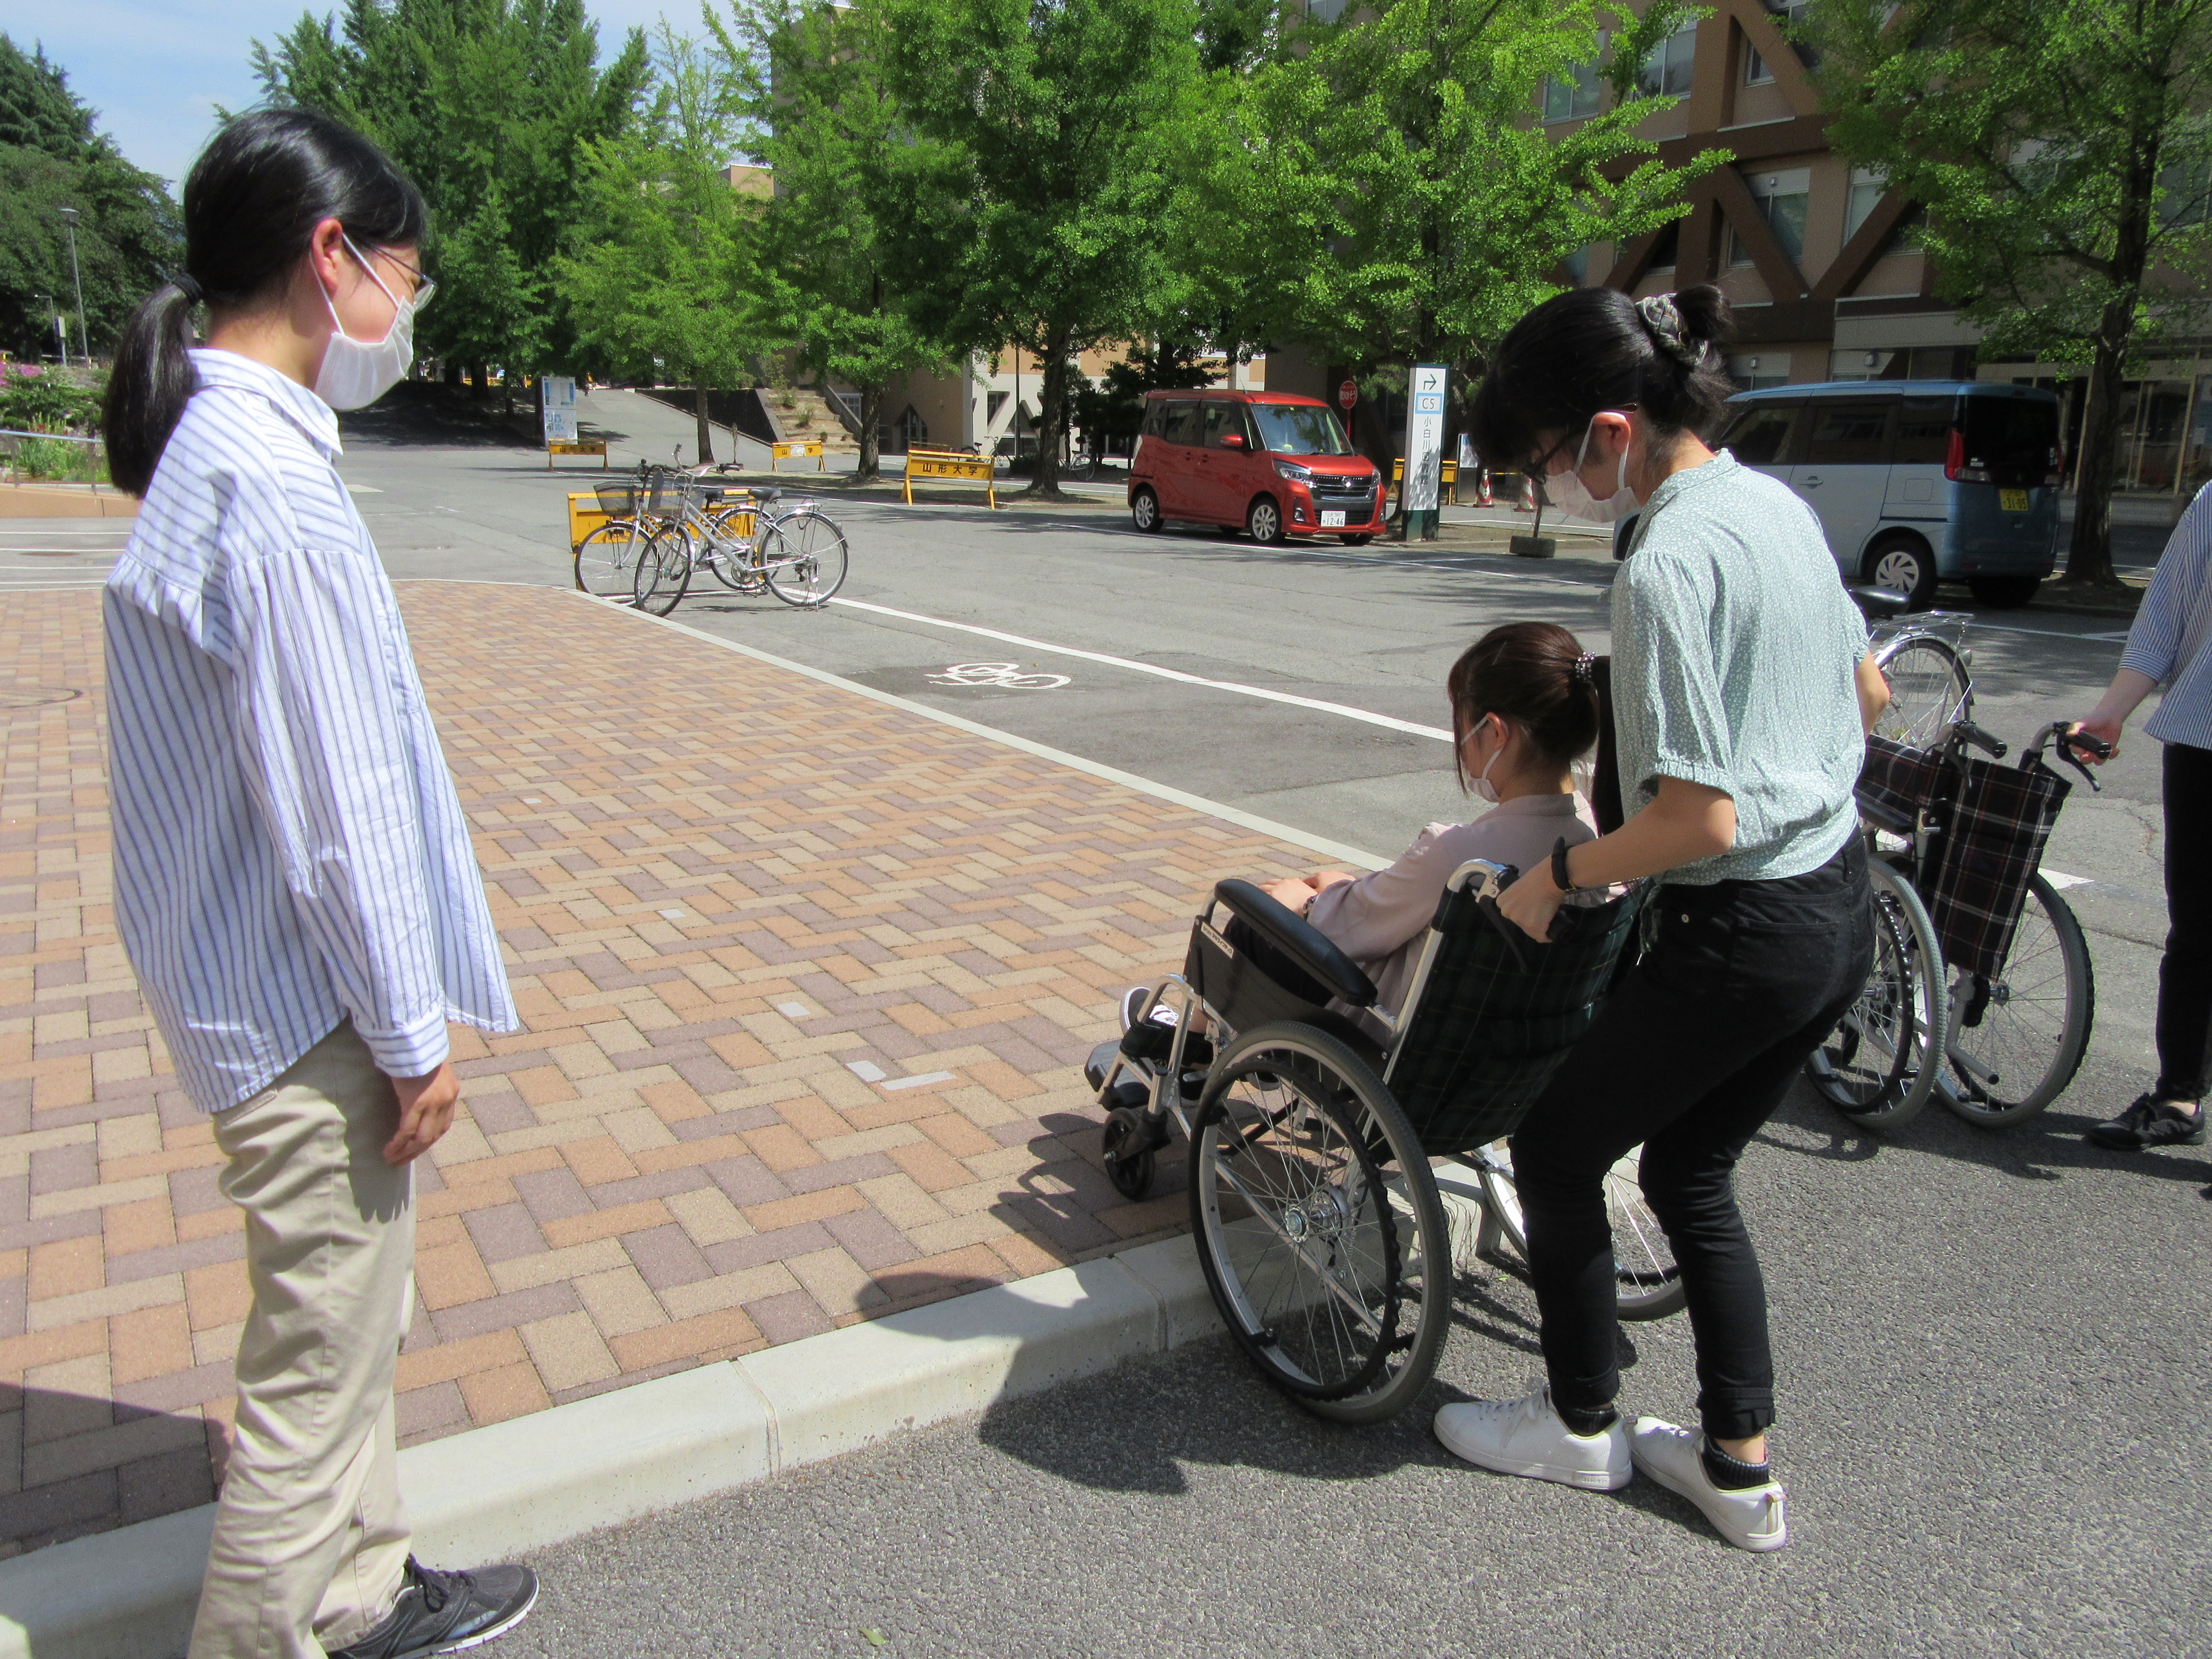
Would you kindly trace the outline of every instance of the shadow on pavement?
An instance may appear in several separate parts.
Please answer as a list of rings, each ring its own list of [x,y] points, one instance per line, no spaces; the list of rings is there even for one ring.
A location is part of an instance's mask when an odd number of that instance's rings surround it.
[[[174,1413],[103,1397],[50,1389],[0,1384],[0,1543],[32,1550],[212,1502],[218,1481],[210,1451],[218,1455],[228,1443],[198,1413]],[[18,1617],[27,1610],[0,1603],[0,1617]],[[105,1374],[105,1355],[91,1357]]]
[[[2084,1133],[2102,1115],[2056,1107],[2010,1129],[1983,1130],[1960,1119],[1935,1101],[1917,1118],[1887,1135],[1855,1126],[1822,1102],[1809,1088],[1795,1089],[1757,1140],[1783,1152],[1826,1161],[1863,1163],[1885,1156],[1930,1155],[1957,1159],[2037,1182],[2057,1182],[2074,1171],[2107,1170],[2131,1171],[2153,1181],[2203,1185],[2212,1179],[2212,1161],[2198,1148],[2150,1152],[2114,1152],[2087,1142]],[[1792,1135],[1776,1132],[1784,1124],[1800,1133]]]
[[[449,447],[460,446],[535,451],[539,446],[500,415],[497,399],[478,401],[440,385],[411,382],[400,384],[369,408],[343,413],[339,417],[343,439],[349,447],[389,447],[426,446]]]

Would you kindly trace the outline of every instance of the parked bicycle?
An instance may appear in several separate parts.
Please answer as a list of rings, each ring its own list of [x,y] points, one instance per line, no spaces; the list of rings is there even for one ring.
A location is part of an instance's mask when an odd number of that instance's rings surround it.
[[[1814,1086],[1847,1116],[1863,1126],[1890,1130],[1911,1121],[1933,1097],[1979,1127],[2006,1127],[2039,1114],[2069,1085],[2086,1052],[2094,1014],[2094,977],[2084,937],[2070,908],[2039,868],[2042,849],[2070,787],[2043,762],[2051,747],[2097,789],[2075,750],[2099,754],[2104,746],[2055,722],[2038,732],[2014,769],[1998,768],[2008,745],[1971,720],[1971,682],[1955,682],[1941,693],[1954,713],[1917,731],[1940,738],[1927,744],[1875,734],[1858,791],[1876,914],[1876,960],[1862,996],[1806,1066]],[[1859,594],[1870,615],[1902,603],[1895,595]],[[1971,659],[1955,641],[1948,648],[1962,670]],[[1926,637],[1917,619],[1899,638]],[[1925,653],[1931,682],[1939,654]]]
[[[796,608],[820,608],[839,589],[848,569],[848,545],[842,531],[809,498],[778,510],[782,490],[726,488],[708,480],[730,470],[726,465],[684,471],[642,465],[634,484],[601,486],[598,495],[611,520],[584,538],[576,552],[576,586],[599,597],[626,600],[653,615],[667,616],[686,595],[694,573],[704,567],[731,591],[754,595],[764,590]]]

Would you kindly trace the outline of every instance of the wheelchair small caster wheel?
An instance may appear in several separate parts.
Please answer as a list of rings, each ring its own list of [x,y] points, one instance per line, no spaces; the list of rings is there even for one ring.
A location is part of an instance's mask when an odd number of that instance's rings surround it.
[[[1107,1174],[1115,1190],[1133,1202],[1145,1199],[1154,1180],[1156,1163],[1153,1142],[1141,1113],[1126,1106],[1111,1109],[1103,1131],[1102,1144]]]

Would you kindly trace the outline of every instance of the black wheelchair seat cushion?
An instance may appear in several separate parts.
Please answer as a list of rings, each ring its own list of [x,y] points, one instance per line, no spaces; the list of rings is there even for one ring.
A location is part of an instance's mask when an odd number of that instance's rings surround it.
[[[1449,892],[1439,910],[1437,952],[1389,1072],[1389,1085],[1426,1150],[1434,1155],[1466,1151],[1511,1133],[1598,1014],[1634,933],[1644,890],[1597,907],[1563,907],[1553,940],[1546,944],[1504,939],[1480,912],[1475,893]]]

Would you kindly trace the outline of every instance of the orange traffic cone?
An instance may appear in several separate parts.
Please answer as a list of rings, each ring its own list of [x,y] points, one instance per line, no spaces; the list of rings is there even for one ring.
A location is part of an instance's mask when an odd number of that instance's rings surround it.
[[[1479,490],[1478,505],[1483,507],[1494,506],[1492,483],[1487,466],[1479,469]]]

